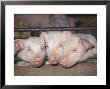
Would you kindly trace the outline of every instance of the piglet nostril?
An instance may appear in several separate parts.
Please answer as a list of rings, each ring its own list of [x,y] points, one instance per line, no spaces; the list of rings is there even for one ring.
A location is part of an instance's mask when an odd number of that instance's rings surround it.
[[[52,59],[55,59],[55,56],[52,55],[48,58]]]
[[[49,57],[49,59],[50,61],[55,60],[57,59],[53,56]]]
[[[37,58],[34,60],[35,64],[41,64],[42,62],[40,58]]]
[[[55,61],[56,59],[52,57],[49,59]]]
[[[58,63],[56,58],[50,57],[49,59],[49,63],[52,64],[57,64]]]

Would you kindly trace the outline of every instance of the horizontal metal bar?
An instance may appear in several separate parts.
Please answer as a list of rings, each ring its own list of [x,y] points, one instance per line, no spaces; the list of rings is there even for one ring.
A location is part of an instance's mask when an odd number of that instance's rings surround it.
[[[42,28],[15,28],[15,30],[13,31],[18,32],[30,32],[43,31],[72,31],[85,30],[96,30],[98,28],[96,27],[46,27]]]

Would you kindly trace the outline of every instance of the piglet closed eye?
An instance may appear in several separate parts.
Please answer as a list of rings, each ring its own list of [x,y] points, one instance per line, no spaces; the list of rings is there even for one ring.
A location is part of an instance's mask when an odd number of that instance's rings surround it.
[[[78,51],[77,48],[73,48],[72,50],[72,54],[73,53]]]

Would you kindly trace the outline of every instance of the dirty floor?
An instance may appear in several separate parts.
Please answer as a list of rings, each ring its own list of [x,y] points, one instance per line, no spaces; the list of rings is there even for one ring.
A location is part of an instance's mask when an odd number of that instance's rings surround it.
[[[14,69],[14,75],[17,76],[96,76],[97,74],[97,64],[96,59],[91,59],[85,62],[76,64],[76,65],[69,69],[66,69],[62,67],[59,65],[55,66],[49,65],[45,65],[39,68],[35,68],[31,66],[24,67],[22,66],[15,66]]]

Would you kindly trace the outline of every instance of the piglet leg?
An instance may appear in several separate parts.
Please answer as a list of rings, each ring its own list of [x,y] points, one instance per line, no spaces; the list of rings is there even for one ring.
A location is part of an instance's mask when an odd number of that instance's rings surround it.
[[[17,62],[16,66],[30,66],[31,64],[24,61],[19,61],[21,62]]]

